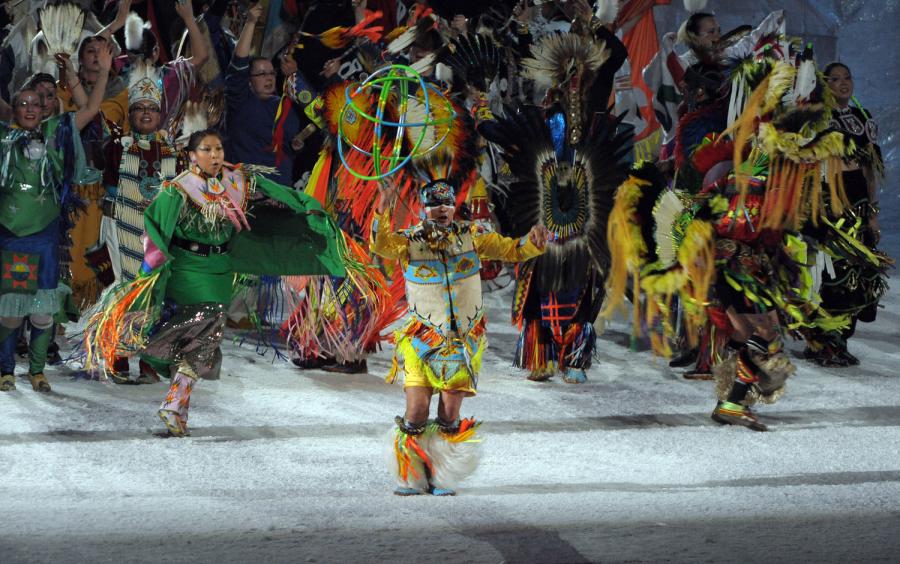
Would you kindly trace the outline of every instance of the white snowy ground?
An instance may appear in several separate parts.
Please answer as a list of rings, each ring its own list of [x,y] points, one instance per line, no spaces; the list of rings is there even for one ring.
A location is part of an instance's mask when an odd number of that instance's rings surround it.
[[[386,350],[369,360],[369,375],[347,376],[299,370],[228,342],[222,379],[199,384],[192,399],[190,439],[162,439],[155,413],[166,386],[123,386],[73,379],[67,368],[49,370],[54,392],[41,396],[20,377],[17,391],[0,396],[0,562],[375,562],[898,562],[900,530],[900,292],[892,290],[875,324],[861,325],[851,348],[863,361],[854,369],[819,369],[797,358],[799,370],[779,404],[759,409],[773,433],[719,427],[708,418],[714,404],[711,382],[687,382],[647,352],[629,352],[625,323],[617,323],[601,338],[600,355],[587,384],[531,383],[510,366],[516,335],[506,322],[508,296],[491,296],[491,354],[484,368],[478,397],[465,402],[463,413],[484,420],[484,463],[455,498],[397,498],[385,469],[386,433],[403,405],[400,387],[383,383],[390,356]]]

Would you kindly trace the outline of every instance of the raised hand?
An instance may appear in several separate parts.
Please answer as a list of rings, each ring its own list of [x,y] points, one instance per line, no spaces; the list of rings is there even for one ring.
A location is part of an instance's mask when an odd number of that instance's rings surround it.
[[[530,22],[532,20],[534,8],[528,4],[527,0],[524,0],[515,6],[512,13],[516,21],[523,24]]]
[[[257,3],[249,8],[247,15],[247,23],[256,24],[260,20],[262,16],[263,10],[261,3]]]
[[[399,192],[399,187],[397,181],[392,177],[383,178],[379,183],[379,192],[380,196],[376,211],[382,213],[391,208]]]
[[[585,22],[590,21],[593,15],[593,11],[591,5],[585,0],[574,0],[572,3],[573,5],[575,16]]]
[[[175,4],[175,10],[182,19],[186,22],[193,21],[195,17],[191,0],[177,0]]]
[[[342,63],[340,58],[333,58],[326,61],[320,74],[326,78],[329,78],[335,75],[340,69]]]
[[[112,68],[113,52],[113,46],[108,41],[104,46],[99,49],[98,56],[98,63],[101,71],[107,72]]]
[[[70,55],[63,53],[56,53],[54,56],[58,70],[58,74],[60,81],[64,84],[68,84],[70,78],[75,76],[75,72],[70,60]]]
[[[119,0],[115,20],[118,23],[120,23],[119,27],[121,27],[125,24],[127,17],[131,10],[132,0]]]

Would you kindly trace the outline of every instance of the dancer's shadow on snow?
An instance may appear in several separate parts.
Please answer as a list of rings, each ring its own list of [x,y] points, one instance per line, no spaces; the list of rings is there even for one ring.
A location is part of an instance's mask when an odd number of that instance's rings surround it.
[[[351,374],[329,373],[321,370],[313,369],[300,371],[295,369],[298,375],[322,390],[337,391],[351,389],[355,391],[360,391],[395,396],[396,387],[386,383],[385,378],[389,371],[380,367],[374,368],[370,366],[369,372],[360,374]]]
[[[633,352],[642,352],[652,350],[646,337],[641,337],[635,338],[628,332],[607,328],[603,333],[598,336],[598,340],[609,342],[632,351]]]
[[[539,562],[545,564],[563,563],[570,564],[579,564],[592,562],[579,552],[567,541],[561,538],[558,531],[522,525],[516,525],[513,530],[467,529],[460,531],[461,534],[473,539],[488,543],[503,556],[503,562],[510,564]]]

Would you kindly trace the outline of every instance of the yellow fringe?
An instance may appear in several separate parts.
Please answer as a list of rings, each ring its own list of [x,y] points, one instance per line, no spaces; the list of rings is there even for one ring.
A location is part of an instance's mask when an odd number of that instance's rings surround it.
[[[761,218],[761,228],[797,230],[807,218],[817,223],[824,209],[822,186],[823,175],[828,186],[832,209],[839,214],[847,204],[840,172],[840,160],[852,147],[845,146],[841,133],[831,132],[811,143],[810,138],[820,129],[819,124],[812,124],[800,133],[778,131],[773,122],[761,120],[778,107],[794,82],[796,70],[790,63],[779,62],[751,95],[743,113],[727,131],[734,139],[734,166],[737,186],[740,192],[739,210],[743,207],[753,169],[747,164],[754,162],[761,152],[770,157],[767,181],[765,212]],[[743,159],[748,147],[752,147],[748,159]]]
[[[686,273],[679,265],[662,272],[644,275],[641,286],[646,296],[644,317],[648,328],[652,349],[656,354],[667,357],[671,356],[670,338],[676,333],[671,323],[672,315],[671,303],[674,295],[686,284]],[[653,331],[658,322],[662,322],[662,332]],[[639,325],[635,325],[634,331],[639,331]]]
[[[633,150],[634,158],[635,162],[646,161],[654,161],[658,158],[662,137],[662,128],[658,128],[649,136],[634,143]]]
[[[611,256],[611,263],[607,281],[607,300],[601,315],[606,318],[610,318],[616,310],[624,307],[625,291],[629,275],[631,273],[635,301],[638,300],[640,284],[640,269],[648,251],[634,216],[637,203],[644,187],[649,186],[651,182],[631,176],[620,185],[616,194],[614,206],[608,221],[607,237]]]
[[[780,61],[776,63],[763,84],[766,86],[763,99],[763,104],[760,110],[761,116],[771,112],[782,103],[782,99],[790,88],[794,85],[796,74],[796,69],[791,63]]]
[[[689,343],[695,347],[699,340],[698,329],[705,324],[709,293],[715,277],[715,247],[713,226],[710,222],[694,219],[685,230],[685,235],[678,254],[679,262],[685,272],[687,284],[681,291],[682,302],[687,320],[685,324]]]
[[[677,293],[681,299],[683,310],[686,317],[687,338],[693,347],[699,343],[698,328],[705,324],[709,293],[715,274],[715,251],[712,225],[708,221],[694,220],[686,226],[684,239],[678,250],[678,264],[668,269],[644,274],[641,283],[641,288],[645,294],[644,320],[648,329],[652,348],[655,354],[667,357],[671,356],[670,342],[675,337],[676,329],[672,324],[672,301]],[[634,324],[635,335],[640,329],[640,317],[635,315]]]

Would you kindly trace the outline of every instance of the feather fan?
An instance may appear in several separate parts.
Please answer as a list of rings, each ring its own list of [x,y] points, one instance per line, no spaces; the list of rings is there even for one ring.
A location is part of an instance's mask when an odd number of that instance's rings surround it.
[[[53,54],[62,53],[73,55],[78,46],[84,22],[84,13],[79,6],[69,3],[49,5],[39,11],[42,31],[49,53]]]
[[[393,40],[389,42],[386,48],[389,53],[396,55],[406,50],[421,36],[434,26],[437,20],[432,13],[417,20],[416,24],[409,27]]]

